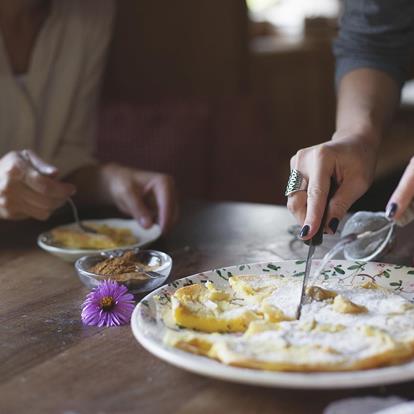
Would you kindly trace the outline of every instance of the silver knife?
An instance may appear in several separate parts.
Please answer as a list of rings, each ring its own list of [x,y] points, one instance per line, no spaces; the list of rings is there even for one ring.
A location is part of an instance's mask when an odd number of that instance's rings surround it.
[[[298,308],[297,315],[297,319],[300,319],[303,306],[308,298],[306,292],[312,264],[312,260],[316,247],[317,246],[322,244],[323,238],[323,232],[327,217],[329,202],[335,193],[337,188],[335,179],[331,176],[329,192],[327,197],[326,204],[323,216],[321,222],[320,226],[316,234],[309,240],[305,241],[305,244],[309,246],[308,255],[306,261],[305,271],[302,283],[301,292],[300,302]]]
[[[302,307],[306,302],[307,297],[306,290],[308,283],[308,279],[309,279],[312,262],[312,258],[314,254],[316,247],[316,246],[311,244],[309,247],[308,254],[306,261],[306,266],[301,288],[301,294],[299,306],[297,312],[297,319],[300,319],[302,308]]]

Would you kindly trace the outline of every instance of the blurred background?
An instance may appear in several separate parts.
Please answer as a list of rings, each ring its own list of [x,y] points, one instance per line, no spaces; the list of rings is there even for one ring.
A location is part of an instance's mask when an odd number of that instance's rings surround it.
[[[176,177],[182,197],[212,200],[233,200],[285,204],[283,193],[289,171],[289,159],[300,148],[328,140],[334,131],[335,102],[334,69],[331,42],[336,32],[341,6],[340,0],[177,0],[173,2],[125,0],[118,2],[118,14],[104,83],[98,139],[98,157],[104,161],[115,160],[134,166],[170,173]],[[403,92],[403,103],[389,137],[383,143],[374,187],[355,207],[375,210],[384,208],[387,199],[407,162],[414,153],[414,90],[409,82]]]

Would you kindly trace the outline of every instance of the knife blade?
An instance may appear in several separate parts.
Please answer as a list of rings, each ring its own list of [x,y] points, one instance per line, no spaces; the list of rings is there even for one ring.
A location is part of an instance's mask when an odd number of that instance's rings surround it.
[[[300,302],[298,307],[297,314],[297,319],[300,319],[303,305],[306,303],[308,297],[307,296],[306,290],[311,273],[312,259],[317,246],[321,245],[323,241],[323,231],[326,223],[329,205],[329,202],[335,193],[337,188],[337,185],[334,177],[331,177],[329,190],[323,215],[320,226],[317,232],[311,239],[304,242],[305,244],[309,246],[306,262],[304,276],[302,281]]]
[[[314,254],[316,247],[315,245],[310,245],[309,248],[307,257],[306,262],[305,272],[304,275],[301,288],[301,294],[299,306],[297,312],[297,319],[300,319],[302,308],[305,303],[307,298],[306,289],[308,282],[309,277],[311,268],[312,258]]]

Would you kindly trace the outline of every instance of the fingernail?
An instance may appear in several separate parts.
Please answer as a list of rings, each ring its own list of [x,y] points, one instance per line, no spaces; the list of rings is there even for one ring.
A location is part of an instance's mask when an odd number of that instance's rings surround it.
[[[390,219],[392,219],[395,215],[398,208],[398,205],[396,203],[392,202],[387,206],[386,213],[386,217]]]
[[[332,231],[334,235],[336,233],[339,223],[339,219],[337,218],[332,218],[329,223],[328,226]]]
[[[310,228],[310,226],[309,225],[305,225],[301,230],[299,235],[300,237],[301,238],[306,237],[309,232]]]
[[[43,169],[46,174],[53,174],[57,172],[58,171],[56,167],[50,166],[45,166]]]
[[[151,220],[147,217],[141,217],[139,220],[140,223],[142,227],[147,228],[145,227],[149,227],[152,223]]]

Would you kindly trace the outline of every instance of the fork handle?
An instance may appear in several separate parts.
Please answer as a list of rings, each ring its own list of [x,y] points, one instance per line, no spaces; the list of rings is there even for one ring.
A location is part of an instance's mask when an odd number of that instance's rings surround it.
[[[73,213],[73,215],[77,224],[82,228],[82,224],[79,218],[78,211],[76,206],[71,197],[70,196],[67,200],[67,201],[71,208]]]

